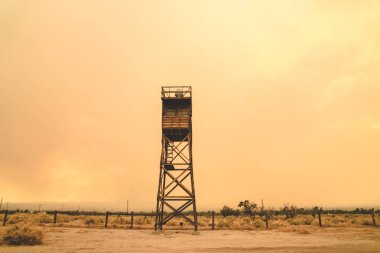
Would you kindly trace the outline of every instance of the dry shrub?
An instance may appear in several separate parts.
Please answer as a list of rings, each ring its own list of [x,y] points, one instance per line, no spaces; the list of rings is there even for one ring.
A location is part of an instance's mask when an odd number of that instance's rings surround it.
[[[108,222],[109,224],[118,225],[124,224],[126,223],[128,219],[129,219],[131,218],[120,216],[109,216],[108,218]],[[99,222],[101,221],[98,218]]]
[[[304,224],[307,225],[311,225],[313,223],[314,219],[311,217],[306,217],[304,220]]]
[[[241,228],[245,229],[249,228],[251,221],[252,220],[248,217],[244,217],[238,220],[238,221]]]
[[[290,225],[302,225],[302,221],[300,219],[296,218],[292,219],[289,219],[288,221]]]
[[[272,229],[278,228],[286,226],[286,224],[280,220],[276,219],[273,219],[275,220],[269,222],[269,228]]]
[[[246,230],[261,229],[265,228],[265,222],[261,219],[258,217],[255,218],[246,216],[244,217],[237,217],[233,216],[223,217],[219,216],[216,220],[215,223],[216,227],[220,229],[227,229]],[[279,220],[269,221],[269,227],[272,228],[279,227],[285,225],[282,225],[283,221]]]
[[[22,222],[22,217],[19,215],[15,214],[15,215],[10,216],[8,219],[7,223],[10,224],[14,225],[15,224]]]
[[[207,227],[207,225],[204,221],[200,220],[198,220],[198,227]]]
[[[350,219],[344,215],[325,215],[327,216],[322,216],[322,223],[324,227],[339,227],[346,226],[350,224]]]
[[[250,223],[254,220],[250,217],[244,217],[240,220],[242,220],[241,223],[244,224],[249,224],[247,225],[252,224]]]
[[[49,223],[53,222],[53,216],[52,216],[45,214],[39,214],[21,213],[14,213],[16,214],[9,215],[7,224],[11,224],[14,225],[18,224],[18,225],[22,224],[26,224],[41,225],[44,223]]]
[[[134,220],[135,224],[139,225],[143,225],[145,223],[146,219],[146,218],[142,216],[139,216],[135,217],[135,222]]]
[[[290,225],[310,225],[312,223],[312,219],[311,219],[307,217],[303,217],[299,216],[299,217],[289,219],[288,221]]]
[[[198,219],[198,226],[201,227],[206,227],[207,225],[207,224],[204,219]]]
[[[53,221],[53,216],[51,215],[43,214],[38,218],[40,219],[40,223],[52,223]]]
[[[255,228],[263,228],[265,227],[265,223],[260,219],[255,219],[252,223]]]
[[[201,227],[206,227],[211,226],[211,218],[206,216],[198,216],[198,225]]]
[[[224,229],[228,229],[232,228],[233,224],[233,220],[232,217],[225,217],[224,219],[224,217],[219,220],[218,220],[217,224],[216,224],[218,228]]]
[[[362,219],[360,222],[361,225],[373,225],[372,220],[370,219]]]
[[[313,220],[311,225],[315,226],[319,226],[319,220],[317,219],[315,219]]]
[[[3,240],[5,244],[14,245],[35,245],[42,244],[43,234],[41,230],[37,228],[33,227],[25,227],[13,226],[5,231],[5,233],[3,237]]]
[[[289,219],[287,220],[288,224],[297,226],[306,225],[318,225],[318,220],[313,218],[313,217],[308,216],[304,215],[300,215],[292,219]]]
[[[359,224],[358,219],[355,217],[354,216],[351,220],[351,224]]]
[[[95,225],[100,224],[100,219],[97,217],[91,216],[89,216],[85,218],[84,222],[85,224],[90,226],[91,225]]]
[[[345,223],[345,219],[342,217],[337,216],[333,217],[330,221],[331,223],[336,224]]]
[[[145,223],[149,225],[153,223],[153,217],[147,217],[145,221]]]
[[[72,216],[65,214],[59,214],[57,217],[58,222],[62,223],[66,223],[74,220],[73,216]]]
[[[134,224],[138,225],[142,225],[144,222],[143,218],[145,218],[140,216],[135,216],[134,219]]]
[[[168,226],[179,226],[179,221],[175,218],[172,219],[166,223]]]

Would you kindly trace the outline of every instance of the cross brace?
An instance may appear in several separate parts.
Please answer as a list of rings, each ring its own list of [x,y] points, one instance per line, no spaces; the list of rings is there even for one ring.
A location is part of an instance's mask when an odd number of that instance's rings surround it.
[[[191,146],[191,132],[185,138],[178,142],[173,142],[163,133],[159,181],[159,184],[157,198],[157,204],[155,230],[160,229],[169,221],[175,217],[181,217],[195,227],[193,228],[197,231],[198,224],[197,220],[193,173]],[[188,207],[192,207],[192,215],[188,216],[183,213]]]

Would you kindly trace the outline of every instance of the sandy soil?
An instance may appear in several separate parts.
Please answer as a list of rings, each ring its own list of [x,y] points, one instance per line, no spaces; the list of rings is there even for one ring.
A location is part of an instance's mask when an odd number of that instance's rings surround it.
[[[65,228],[52,227],[44,228],[45,232],[44,244],[39,246],[0,246],[0,252],[20,252],[41,253],[60,252],[71,253],[78,252],[380,252],[380,228],[325,228],[311,234],[300,234],[300,232],[286,232],[274,230],[266,231],[237,231],[230,230],[200,231],[197,235],[190,231],[168,231],[157,233],[150,230],[95,229],[87,228]]]

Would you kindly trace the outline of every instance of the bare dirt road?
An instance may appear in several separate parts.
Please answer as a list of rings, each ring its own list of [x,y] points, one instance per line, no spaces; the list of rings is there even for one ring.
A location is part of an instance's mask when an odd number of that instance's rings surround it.
[[[64,228],[52,227],[44,228],[45,236],[43,245],[37,246],[0,246],[0,252],[9,253],[19,253],[23,252],[34,253],[40,253],[61,252],[68,253],[81,252],[85,253],[102,252],[223,252],[332,252],[380,252],[380,228],[325,228],[312,233],[298,232],[287,232],[275,230],[265,231],[240,231],[232,230],[200,231],[199,234],[194,234],[190,231],[167,231],[159,233],[155,233],[149,230],[94,229],[86,228]]]

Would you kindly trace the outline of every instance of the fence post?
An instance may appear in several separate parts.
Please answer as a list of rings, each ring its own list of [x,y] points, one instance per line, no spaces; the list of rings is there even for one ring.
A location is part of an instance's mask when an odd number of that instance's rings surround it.
[[[3,225],[4,227],[7,221],[8,211],[9,210],[5,210],[5,212],[3,221]]]
[[[373,207],[372,209],[372,213],[371,214],[372,218],[372,222],[374,226],[376,226],[375,211]]]
[[[57,218],[57,210],[55,210],[54,213],[54,224],[56,224]]]
[[[105,228],[107,228],[108,223],[108,219],[109,213],[110,212],[106,211],[106,215],[105,224]]]
[[[133,229],[134,217],[134,212],[131,212],[131,224],[130,228]]]
[[[318,211],[318,214],[319,226],[322,227],[321,213],[322,209],[321,207]]]
[[[214,230],[215,226],[215,211],[212,211],[212,230]]]

